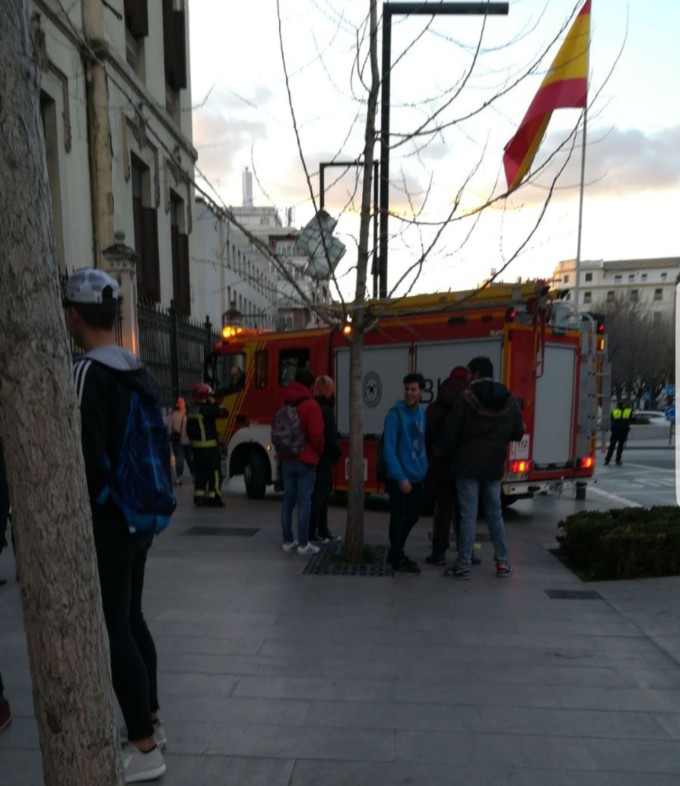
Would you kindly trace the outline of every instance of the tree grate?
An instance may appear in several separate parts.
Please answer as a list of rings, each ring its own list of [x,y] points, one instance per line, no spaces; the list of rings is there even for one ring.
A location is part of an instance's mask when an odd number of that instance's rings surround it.
[[[322,545],[318,554],[312,555],[302,574],[309,575],[360,576],[373,577],[389,577],[393,575],[392,567],[387,562],[388,546],[370,546],[376,557],[376,561],[372,563],[359,563],[355,564],[344,562],[338,560],[342,552],[344,544],[337,541]]]
[[[186,535],[211,536],[223,536],[246,537],[251,537],[259,531],[257,528],[218,527],[216,526],[196,526],[191,528],[184,533]]]
[[[602,596],[596,591],[575,590],[553,589],[546,589],[546,594],[552,599],[592,600],[603,600]]]

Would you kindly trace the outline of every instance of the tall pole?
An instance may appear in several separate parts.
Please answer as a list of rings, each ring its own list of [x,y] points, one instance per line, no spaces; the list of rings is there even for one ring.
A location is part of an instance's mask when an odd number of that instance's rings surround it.
[[[382,31],[382,61],[380,159],[379,229],[378,290],[379,298],[387,297],[389,193],[389,152],[390,118],[391,62],[391,24],[393,14],[434,16],[439,15],[507,15],[509,11],[509,2],[446,2],[428,3],[423,0],[419,2],[383,2]]]
[[[576,314],[580,314],[580,275],[582,232],[582,227],[584,196],[585,167],[586,157],[587,117],[587,101],[583,114],[583,126],[582,143],[581,174],[579,198],[578,226],[577,233],[577,248],[575,264],[575,280],[574,297]]]

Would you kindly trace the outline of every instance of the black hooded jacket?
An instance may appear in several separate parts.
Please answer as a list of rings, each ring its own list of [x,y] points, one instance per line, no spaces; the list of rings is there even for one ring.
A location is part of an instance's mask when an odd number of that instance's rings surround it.
[[[446,458],[436,455],[435,447],[440,439],[447,418],[451,411],[453,406],[467,388],[467,381],[454,377],[448,377],[441,383],[435,400],[428,405],[425,414],[426,419],[425,438],[425,445],[428,458],[430,476],[443,480],[449,476],[449,463]]]
[[[518,403],[512,394],[504,385],[491,379],[485,378],[473,382],[456,403],[446,421],[444,428],[444,445],[450,461],[453,474],[457,476],[489,480],[497,480],[502,478],[506,459],[508,442],[522,439],[524,427]]]
[[[143,400],[158,403],[160,398],[157,382],[136,356],[124,348],[112,345],[94,349],[79,358],[74,365],[74,377],[81,416],[82,446],[95,535],[103,535],[123,528],[128,532],[128,526],[122,512],[110,498],[103,504],[96,501],[107,483],[107,473],[105,469],[105,457],[108,456],[113,466],[117,463],[130,409],[130,394],[134,389]]]

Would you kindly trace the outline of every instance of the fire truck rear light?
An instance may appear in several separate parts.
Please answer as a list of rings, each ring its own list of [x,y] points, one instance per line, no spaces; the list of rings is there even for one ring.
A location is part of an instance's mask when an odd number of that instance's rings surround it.
[[[579,458],[577,462],[577,467],[580,469],[589,469],[594,467],[595,462],[594,457],[590,456]]]
[[[511,470],[513,474],[524,474],[529,472],[532,463],[528,460],[514,460],[511,466]]]

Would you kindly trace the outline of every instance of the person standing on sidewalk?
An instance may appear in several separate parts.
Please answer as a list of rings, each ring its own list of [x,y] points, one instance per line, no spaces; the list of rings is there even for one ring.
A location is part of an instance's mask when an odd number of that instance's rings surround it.
[[[217,404],[211,387],[204,383],[195,383],[192,388],[192,409],[187,418],[186,430],[191,443],[194,478],[194,494],[193,501],[196,506],[216,507],[225,507],[221,495],[221,454],[216,420],[228,417],[228,411]]]
[[[284,405],[295,407],[304,444],[299,453],[279,455],[284,486],[284,494],[281,511],[281,523],[283,540],[282,549],[287,553],[295,551],[303,556],[318,553],[319,547],[309,542],[309,527],[312,493],[314,488],[317,466],[324,449],[324,421],[319,403],[312,397],[311,389],[316,379],[310,370],[304,368],[296,370],[294,379],[283,390]],[[297,541],[294,537],[292,521],[293,510],[297,505]]]
[[[332,483],[333,468],[340,458],[342,454],[338,440],[337,428],[333,409],[335,402],[335,384],[329,376],[321,376],[316,379],[312,392],[314,398],[321,408],[324,426],[324,447],[317,466],[314,487],[312,495],[309,531],[309,541],[314,542],[318,540],[323,543],[340,539],[333,535],[328,528],[328,506]]]
[[[425,412],[426,423],[425,442],[428,460],[428,470],[427,481],[433,488],[435,507],[433,519],[432,552],[426,559],[429,564],[439,566],[446,565],[446,552],[449,547],[449,536],[453,519],[457,549],[459,544],[459,513],[456,498],[455,479],[452,475],[448,457],[439,454],[437,449],[447,416],[468,385],[469,377],[467,369],[457,366],[450,373],[449,377],[441,383],[435,400],[429,404]]]
[[[118,462],[131,406],[132,392],[158,406],[159,392],[157,384],[149,372],[133,354],[116,344],[114,330],[120,296],[119,284],[103,270],[86,268],[74,272],[67,281],[64,303],[68,331],[85,353],[74,363],[74,379],[81,417],[82,447],[91,506],[95,545],[104,617],[109,638],[113,687],[126,724],[130,743],[123,755],[125,783],[155,780],[167,770],[161,750],[167,740],[158,713],[156,648],[142,613],[142,600],[146,560],[154,534],[131,532],[122,509],[106,494],[112,469]]]
[[[518,403],[512,393],[503,385],[493,379],[493,365],[488,357],[476,357],[467,365],[472,383],[454,406],[445,423],[443,441],[455,477],[460,514],[460,540],[458,556],[453,566],[445,572],[445,576],[469,580],[475,538],[477,515],[480,497],[494,547],[497,577],[510,577],[512,570],[506,544],[504,523],[501,511],[501,484],[509,441],[520,441],[525,431]]]
[[[186,402],[184,398],[178,397],[176,401],[175,407],[171,413],[169,425],[171,444],[172,449],[175,460],[175,485],[182,485],[183,479],[185,461],[189,464],[191,469],[190,455],[191,451],[191,444],[187,434],[187,419]]]
[[[624,403],[619,401],[611,413],[611,435],[609,447],[605,459],[604,464],[608,466],[616,448],[616,465],[622,465],[622,454],[629,434],[632,415],[633,410]]]
[[[386,476],[386,489],[389,497],[390,517],[389,534],[390,546],[388,561],[397,573],[420,574],[420,569],[416,562],[408,558],[404,552],[406,542],[411,531],[419,519],[424,480],[427,472],[427,460],[425,446],[425,416],[420,404],[424,382],[423,374],[411,373],[404,376],[404,398],[393,406],[385,417],[383,435],[383,452]]]

